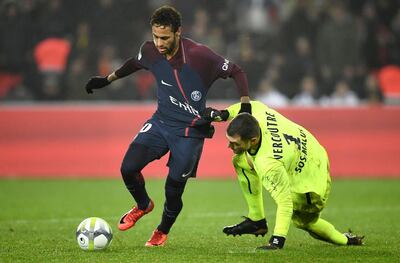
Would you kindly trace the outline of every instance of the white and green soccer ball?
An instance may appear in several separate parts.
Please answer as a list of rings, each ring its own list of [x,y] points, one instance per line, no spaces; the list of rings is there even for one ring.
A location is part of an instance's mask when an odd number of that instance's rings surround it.
[[[76,236],[77,242],[81,249],[86,250],[101,250],[106,248],[110,245],[113,236],[111,227],[109,225],[106,221],[100,218],[96,217],[91,217],[82,221],[79,225],[76,232]]]

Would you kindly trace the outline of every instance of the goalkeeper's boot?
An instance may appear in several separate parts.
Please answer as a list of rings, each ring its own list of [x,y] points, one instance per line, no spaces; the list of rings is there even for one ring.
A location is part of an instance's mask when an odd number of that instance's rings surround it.
[[[145,244],[146,247],[163,246],[164,246],[168,236],[164,233],[161,231],[157,229],[155,229],[152,234],[152,235],[148,241]]]
[[[129,211],[122,216],[119,222],[118,226],[119,230],[124,231],[129,229],[135,225],[138,220],[146,214],[152,211],[154,207],[154,203],[151,199],[148,206],[144,211],[140,209],[136,206],[134,207]]]
[[[224,227],[223,232],[228,235],[233,235],[233,236],[245,234],[253,234],[257,237],[259,235],[264,236],[268,231],[267,223],[265,218],[257,221],[253,221],[249,218],[244,216],[245,220],[244,221],[238,224]]]
[[[343,234],[348,238],[347,245],[357,245],[355,246],[363,245],[363,242],[364,236],[362,236],[354,235],[350,230],[347,232]]]

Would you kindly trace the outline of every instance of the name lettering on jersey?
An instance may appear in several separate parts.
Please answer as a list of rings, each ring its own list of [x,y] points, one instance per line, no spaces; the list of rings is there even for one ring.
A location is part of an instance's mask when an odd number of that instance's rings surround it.
[[[196,116],[196,117],[200,117],[199,112],[197,110],[187,103],[186,102],[184,103],[181,102],[175,98],[171,96],[169,96],[171,103]]]
[[[300,128],[299,129],[301,139],[300,148],[301,153],[299,159],[299,161],[295,169],[296,172],[301,173],[301,172],[305,165],[307,160],[307,137],[304,131]]]
[[[225,58],[223,65],[222,66],[222,70],[226,71],[227,69],[228,71],[229,63],[230,61],[226,59]]]
[[[272,113],[266,112],[267,122],[267,129],[270,133],[271,139],[273,141],[272,145],[272,149],[274,156],[275,159],[280,159],[284,156],[282,156],[283,152],[283,148],[281,135],[279,134],[279,130],[276,119],[275,115]]]

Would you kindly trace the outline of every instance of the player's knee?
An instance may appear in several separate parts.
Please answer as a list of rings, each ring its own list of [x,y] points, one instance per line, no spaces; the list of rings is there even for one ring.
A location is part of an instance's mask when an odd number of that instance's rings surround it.
[[[295,227],[300,229],[307,230],[308,230],[310,225],[311,225],[317,221],[319,217],[319,214],[317,213],[311,213],[300,211],[295,211],[297,210],[293,211],[292,220],[293,223]]]
[[[121,166],[120,171],[123,177],[135,176],[136,175],[140,174],[141,170],[135,163],[131,162],[126,162],[124,161]]]

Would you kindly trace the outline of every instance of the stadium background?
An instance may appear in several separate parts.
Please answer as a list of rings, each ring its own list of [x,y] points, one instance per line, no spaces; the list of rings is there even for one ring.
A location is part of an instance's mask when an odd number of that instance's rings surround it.
[[[362,262],[398,262],[400,257],[398,246],[398,219],[400,215],[400,129],[399,62],[400,16],[398,0],[359,0],[345,1],[323,0],[148,0],[89,0],[79,1],[57,0],[0,0],[0,262],[252,262]],[[165,247],[151,250],[143,246],[159,221],[163,208],[166,159],[151,164],[144,172],[148,192],[157,205],[132,231],[116,231],[110,249],[96,253],[84,253],[76,244],[75,229],[84,218],[95,216],[105,219],[115,231],[120,216],[133,202],[119,175],[120,162],[129,143],[155,108],[154,78],[146,72],[139,72],[91,95],[86,94],[83,87],[90,76],[107,74],[137,52],[141,42],[150,39],[149,17],[154,9],[166,3],[176,6],[183,15],[184,35],[209,46],[241,66],[248,73],[251,96],[262,101],[311,130],[329,151],[334,182],[324,217],[342,231],[352,230],[366,236],[366,246],[338,248],[313,239],[302,231],[291,228],[283,252],[258,254],[253,248],[265,244],[269,237],[225,237],[221,231],[222,227],[239,221],[248,209],[235,178],[224,136],[225,124],[216,124],[216,137],[206,142],[198,173],[199,180],[189,180],[184,196],[184,207]],[[209,94],[209,105],[221,107],[237,101],[237,93],[232,81],[216,81]],[[275,220],[275,204],[269,194],[264,194],[266,218],[272,230]]]
[[[156,7],[168,3],[178,8],[182,12],[184,35],[207,45],[242,67],[248,74],[251,96],[275,108],[312,131],[327,148],[330,155],[333,176],[376,176],[393,177],[400,176],[400,76],[400,12],[398,1],[330,1],[324,0],[276,1],[272,0],[220,1],[164,1],[94,0],[82,1],[42,0],[2,0],[0,6],[0,177],[35,177],[96,176],[118,177],[120,162],[130,141],[154,109],[155,85],[153,77],[147,72],[139,72],[91,95],[86,94],[83,87],[91,75],[104,75],[116,69],[126,59],[136,54],[142,42],[151,38],[148,18]],[[207,140],[197,177],[234,177],[224,134],[224,124],[217,124],[217,132],[213,141]],[[209,105],[222,107],[234,102],[238,96],[232,81],[217,81],[209,93]],[[145,169],[146,176],[165,177],[165,158]]]

